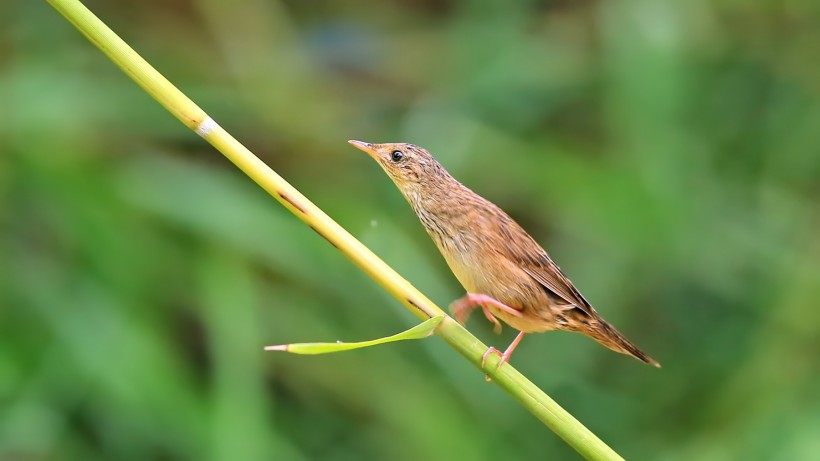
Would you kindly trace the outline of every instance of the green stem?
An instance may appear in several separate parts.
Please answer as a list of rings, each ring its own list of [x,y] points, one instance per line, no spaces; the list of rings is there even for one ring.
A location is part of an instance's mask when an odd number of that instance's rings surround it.
[[[78,0],[47,0],[56,9],[148,93],[183,123],[205,139],[295,215],[322,236],[421,319],[447,314],[265,164],[217,124],[201,109],[143,59]],[[484,372],[571,446],[587,459],[600,460],[618,460],[622,458],[530,381],[509,364],[498,368],[499,356],[490,355]],[[437,334],[476,366],[481,367],[481,358],[487,347],[448,315],[436,330]]]

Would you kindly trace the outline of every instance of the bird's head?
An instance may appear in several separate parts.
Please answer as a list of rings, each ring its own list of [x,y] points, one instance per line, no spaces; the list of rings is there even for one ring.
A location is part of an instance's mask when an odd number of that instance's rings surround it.
[[[439,179],[449,178],[449,174],[441,166],[428,151],[416,145],[404,143],[394,143],[374,144],[353,140],[347,141],[357,148],[365,152],[377,161],[377,162],[400,189],[405,193],[422,185],[429,184],[435,184]]]

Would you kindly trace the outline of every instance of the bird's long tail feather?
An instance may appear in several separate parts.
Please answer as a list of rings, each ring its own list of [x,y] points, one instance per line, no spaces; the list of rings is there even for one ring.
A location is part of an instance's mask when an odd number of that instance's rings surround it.
[[[648,355],[638,348],[635,344],[630,341],[614,327],[603,319],[599,318],[597,322],[593,323],[590,329],[582,332],[613,351],[632,356],[646,363],[654,366],[660,368],[660,363]]]

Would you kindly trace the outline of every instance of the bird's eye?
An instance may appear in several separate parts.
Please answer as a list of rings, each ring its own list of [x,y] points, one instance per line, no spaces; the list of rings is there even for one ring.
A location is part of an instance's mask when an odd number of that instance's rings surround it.
[[[391,159],[393,162],[397,162],[403,159],[405,155],[404,153],[398,150],[396,150],[391,153]]]

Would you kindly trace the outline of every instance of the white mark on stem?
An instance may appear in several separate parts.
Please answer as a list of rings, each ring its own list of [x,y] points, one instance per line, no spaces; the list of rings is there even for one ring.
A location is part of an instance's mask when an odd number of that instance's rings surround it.
[[[202,137],[206,136],[216,128],[220,127],[209,115],[199,124],[195,130],[196,133]]]

